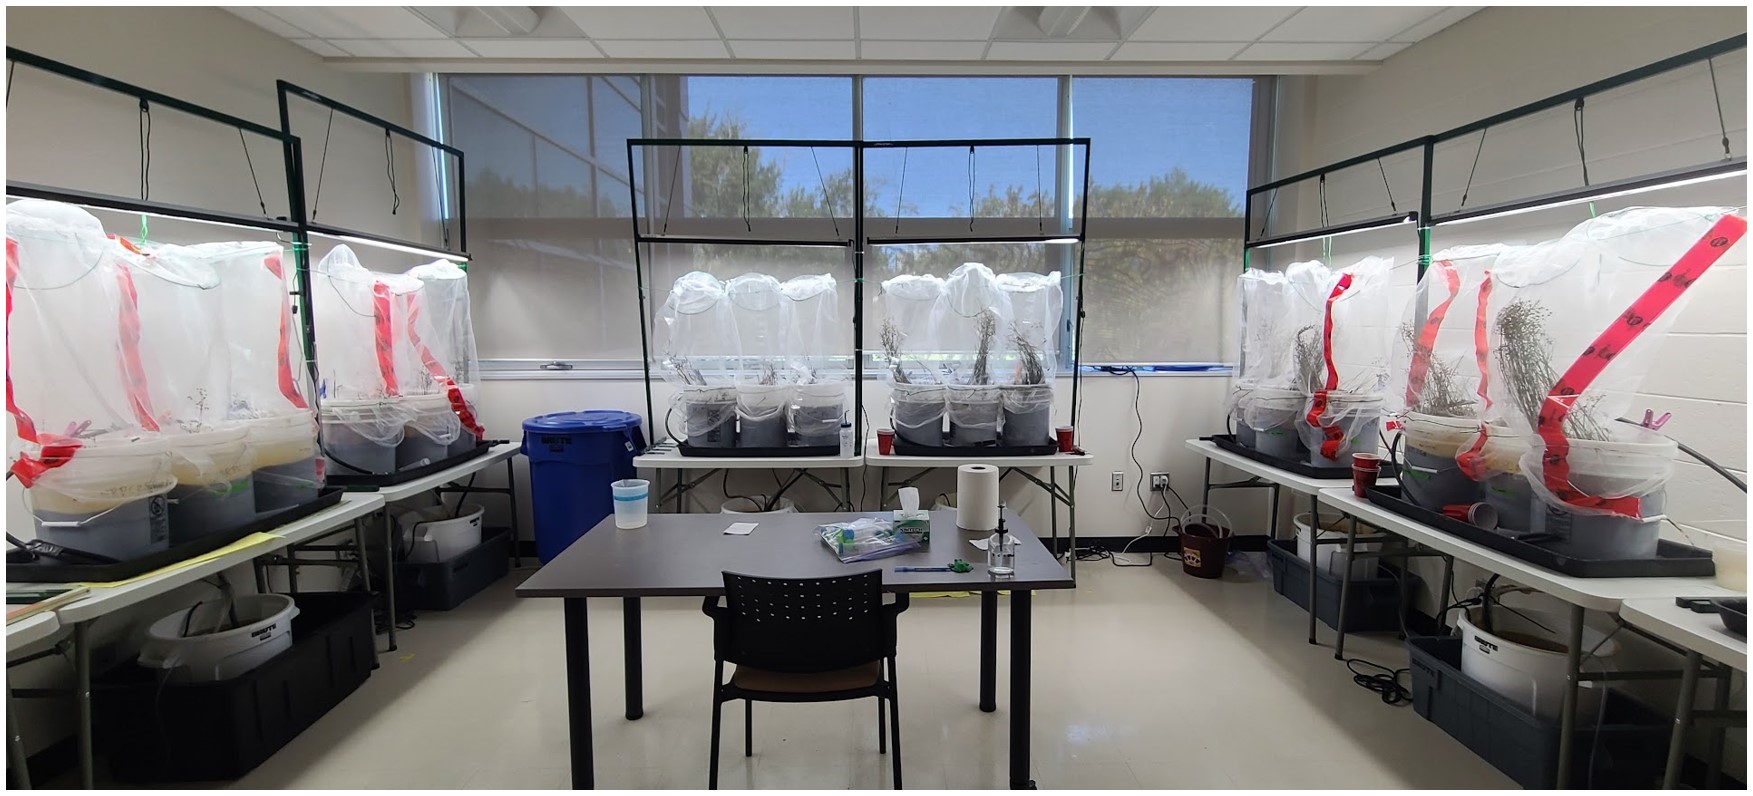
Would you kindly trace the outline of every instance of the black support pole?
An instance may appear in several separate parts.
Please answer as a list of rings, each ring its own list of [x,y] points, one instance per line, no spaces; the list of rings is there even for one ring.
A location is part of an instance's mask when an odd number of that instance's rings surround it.
[[[572,784],[574,789],[594,789],[594,752],[593,748],[588,619],[586,598],[565,598],[564,609],[569,737]]]
[[[628,720],[639,720],[643,715],[642,687],[643,683],[642,662],[641,600],[637,597],[623,597],[625,691],[625,715]]]

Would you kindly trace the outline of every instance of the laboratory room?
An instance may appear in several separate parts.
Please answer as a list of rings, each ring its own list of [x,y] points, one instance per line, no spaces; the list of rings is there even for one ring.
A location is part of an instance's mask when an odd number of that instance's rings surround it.
[[[1748,10],[1745,6],[1143,6],[653,5],[612,6],[30,6],[5,9],[6,781],[7,789],[1222,790],[1745,789],[1747,785]]]

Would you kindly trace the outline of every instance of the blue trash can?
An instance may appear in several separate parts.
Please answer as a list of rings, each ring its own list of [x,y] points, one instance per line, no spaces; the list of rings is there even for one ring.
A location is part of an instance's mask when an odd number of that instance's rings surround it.
[[[613,511],[612,482],[637,477],[632,459],[646,448],[639,415],[615,410],[590,410],[549,414],[528,418],[523,424],[522,453],[529,458],[535,537],[539,561],[547,563]]]

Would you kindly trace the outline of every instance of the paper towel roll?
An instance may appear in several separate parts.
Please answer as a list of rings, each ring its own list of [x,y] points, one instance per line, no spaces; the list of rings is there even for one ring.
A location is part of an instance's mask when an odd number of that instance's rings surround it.
[[[999,471],[997,467],[985,464],[967,464],[959,467],[957,473],[957,524],[962,530],[992,532],[998,527],[1000,498],[999,489]]]

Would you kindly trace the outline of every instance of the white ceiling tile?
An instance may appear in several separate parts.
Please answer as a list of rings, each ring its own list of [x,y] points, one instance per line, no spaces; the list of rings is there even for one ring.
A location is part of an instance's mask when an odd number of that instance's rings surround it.
[[[598,44],[611,58],[630,59],[727,59],[729,55],[721,40],[708,40],[598,40]]]
[[[567,6],[560,9],[590,37],[596,39],[718,39],[719,34],[703,7],[615,7]]]
[[[1306,7],[1267,34],[1261,41],[1288,42],[1339,42],[1384,41],[1399,32],[1422,22],[1436,14],[1438,7]]]
[[[1129,42],[1121,46],[1111,59],[1117,61],[1221,61],[1230,59],[1249,44],[1245,42],[1219,43],[1197,42]]]
[[[980,59],[986,48],[986,41],[876,41],[866,40],[861,43],[861,57],[866,60],[939,60],[948,61]]]
[[[1376,45],[1355,58],[1357,60],[1376,61],[1385,60],[1412,45],[1410,43],[1398,42],[1387,42]]]
[[[1480,11],[1483,7],[1448,7],[1429,19],[1393,36],[1392,41],[1409,42],[1418,42]]]
[[[445,39],[448,35],[418,15],[403,7],[376,6],[312,7],[278,6],[271,9],[272,14],[316,37],[331,39]]]
[[[311,34],[297,27],[286,22],[265,9],[256,7],[224,7],[225,10],[274,34],[288,39],[303,38],[308,38]]]
[[[857,9],[859,18],[859,37],[866,39],[913,40],[985,40],[990,36],[1000,11],[999,7],[862,7]]]
[[[1192,7],[1160,6],[1132,32],[1129,41],[1220,42],[1253,41],[1296,12],[1299,7]]]
[[[330,43],[356,57],[397,58],[474,58],[474,53],[455,40],[407,39],[330,39]]]
[[[818,60],[851,59],[856,57],[855,41],[847,40],[798,41],[794,40],[730,40],[729,44],[737,59],[773,59]]]
[[[337,58],[348,57],[349,53],[323,40],[317,39],[303,39],[293,38],[291,42],[320,56]]]
[[[1114,43],[1076,42],[993,42],[987,53],[987,60],[1004,61],[1102,61],[1115,49]]]
[[[465,39],[461,42],[482,57],[495,58],[538,58],[545,59],[602,58],[602,53],[590,41],[581,39],[545,39],[524,37],[520,38],[486,39]]]
[[[804,40],[828,39],[833,40],[849,40],[854,38],[853,9],[849,7],[738,7],[717,6],[708,8],[726,39],[765,40],[791,39]]]
[[[1252,44],[1236,56],[1234,60],[1247,61],[1309,61],[1348,60],[1356,57],[1375,45],[1368,43],[1263,43]]]

